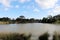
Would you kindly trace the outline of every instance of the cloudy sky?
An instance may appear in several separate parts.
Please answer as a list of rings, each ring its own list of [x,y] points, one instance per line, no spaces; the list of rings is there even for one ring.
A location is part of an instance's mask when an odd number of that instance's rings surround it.
[[[54,16],[55,15],[60,14],[60,0],[0,0],[0,17],[4,17],[15,18],[20,17],[18,16],[23,15],[27,18],[38,18],[39,19],[47,16],[50,15]]]

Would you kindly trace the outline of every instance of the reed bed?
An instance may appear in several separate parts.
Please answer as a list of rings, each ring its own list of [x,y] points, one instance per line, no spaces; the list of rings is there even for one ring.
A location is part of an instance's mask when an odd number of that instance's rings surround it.
[[[49,34],[47,32],[42,35],[38,37],[40,38],[37,39],[42,40],[48,40]]]
[[[44,34],[39,36],[38,39],[39,40],[50,40],[48,39],[50,36],[47,32],[45,33]],[[56,32],[53,32],[55,33],[51,36],[53,37],[52,40],[60,40],[60,34]]]
[[[31,36],[31,34],[28,35],[16,33],[10,33],[8,34],[0,33],[0,40],[30,40]]]
[[[16,33],[6,33],[8,34],[4,33],[0,33],[0,40],[31,40],[31,36],[33,36],[31,34],[27,35],[23,33],[24,34]],[[50,35],[49,36],[48,32],[47,32],[43,34],[38,37],[38,40],[50,40],[48,39]],[[60,33],[59,35],[56,31],[53,36],[53,39],[51,40],[60,40]]]
[[[55,32],[53,36],[53,40],[60,40],[60,34],[56,32]]]

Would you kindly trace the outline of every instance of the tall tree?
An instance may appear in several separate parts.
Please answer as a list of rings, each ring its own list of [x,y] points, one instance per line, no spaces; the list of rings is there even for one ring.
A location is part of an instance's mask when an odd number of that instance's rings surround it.
[[[25,16],[19,16],[20,19],[25,19]]]

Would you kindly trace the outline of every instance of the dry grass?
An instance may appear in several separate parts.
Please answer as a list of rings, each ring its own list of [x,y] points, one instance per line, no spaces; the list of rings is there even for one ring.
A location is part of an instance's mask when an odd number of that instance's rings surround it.
[[[0,33],[0,40],[30,40],[31,34],[28,35],[28,36],[24,34],[15,33],[3,34],[5,33]]]

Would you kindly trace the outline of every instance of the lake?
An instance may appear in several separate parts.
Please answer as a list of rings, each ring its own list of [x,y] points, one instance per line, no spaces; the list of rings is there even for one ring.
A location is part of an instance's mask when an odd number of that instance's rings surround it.
[[[56,24],[49,24],[37,23],[28,23],[24,24],[0,24],[0,32],[7,33],[11,32],[14,33],[21,33],[30,34],[34,35],[32,37],[32,39],[36,40],[37,39],[39,35],[41,35],[46,32],[51,33],[49,34],[53,34],[56,30],[59,34],[60,30],[60,25]]]

